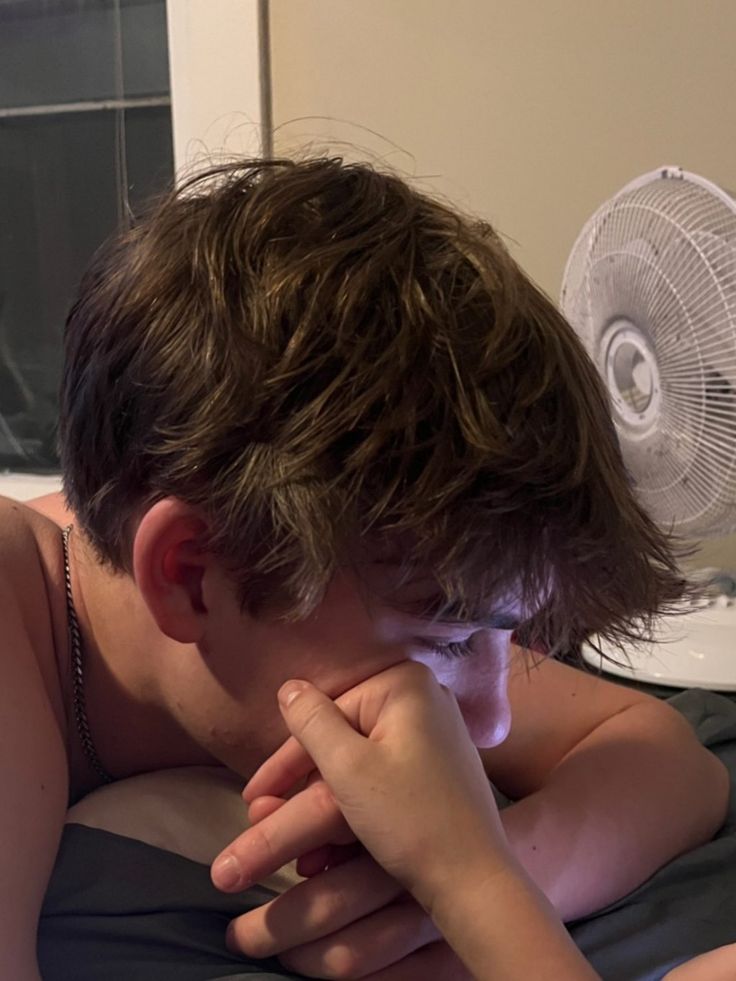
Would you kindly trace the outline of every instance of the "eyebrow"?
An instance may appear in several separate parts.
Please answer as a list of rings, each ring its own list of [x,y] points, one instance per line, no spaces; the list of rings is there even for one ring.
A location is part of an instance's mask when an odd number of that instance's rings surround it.
[[[410,615],[427,622],[448,627],[462,627],[480,629],[492,629],[513,632],[522,627],[528,618],[526,614],[522,615],[516,610],[508,610],[502,600],[499,607],[489,610],[465,610],[457,600],[448,602],[447,596],[436,589],[436,583],[434,588],[423,596],[405,597],[403,602],[398,595],[394,597],[393,605]],[[419,583],[404,583],[404,588],[410,589]]]
[[[516,631],[521,625],[521,620],[517,617],[509,613],[502,611],[494,611],[483,617],[473,618],[472,620],[462,619],[455,619],[445,616],[435,618],[436,623],[450,625],[457,625],[461,624],[488,629],[492,629],[508,631]]]
[[[503,610],[493,610],[483,615],[469,617],[465,616],[453,615],[452,609],[443,605],[441,597],[432,597],[423,608],[421,615],[422,619],[430,620],[440,625],[453,626],[463,626],[510,631],[518,630],[523,621],[516,614]]]

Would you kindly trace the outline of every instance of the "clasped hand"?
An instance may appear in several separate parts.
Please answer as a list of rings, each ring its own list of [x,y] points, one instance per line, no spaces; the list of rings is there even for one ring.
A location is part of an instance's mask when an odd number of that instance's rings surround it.
[[[369,978],[373,981],[410,981],[431,976],[435,981],[465,979],[470,976],[435,927],[430,915],[437,897],[456,881],[458,890],[480,854],[503,869],[511,860],[495,803],[479,757],[469,739],[455,699],[425,667],[408,661],[374,676],[333,702],[307,683],[291,682],[279,691],[280,708],[293,735],[260,768],[243,791],[252,824],[213,864],[213,881],[228,892],[243,889],[295,859],[305,879],[269,903],[232,921],[227,945],[255,957],[278,955],[285,967],[315,978]]]

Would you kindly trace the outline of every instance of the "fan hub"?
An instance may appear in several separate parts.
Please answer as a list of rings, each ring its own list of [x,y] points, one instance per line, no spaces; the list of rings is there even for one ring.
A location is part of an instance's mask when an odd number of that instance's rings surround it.
[[[616,414],[632,438],[643,438],[654,428],[658,420],[661,402],[661,389],[659,369],[656,356],[646,335],[631,321],[624,317],[618,317],[608,326],[604,333],[600,349],[603,355],[603,371]]]

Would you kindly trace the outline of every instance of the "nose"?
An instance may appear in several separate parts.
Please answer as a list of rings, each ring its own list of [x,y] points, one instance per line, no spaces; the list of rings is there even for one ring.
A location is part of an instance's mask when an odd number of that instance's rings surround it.
[[[510,647],[511,631],[483,630],[473,635],[471,642],[475,656],[459,663],[453,678],[446,683],[454,692],[469,734],[474,744],[480,748],[492,748],[505,740],[510,730],[512,718],[508,690]]]
[[[510,704],[505,683],[499,686],[494,686],[492,690],[485,690],[477,696],[458,697],[458,703],[470,737],[474,744],[480,748],[491,748],[500,744],[506,739],[510,731],[512,718]]]

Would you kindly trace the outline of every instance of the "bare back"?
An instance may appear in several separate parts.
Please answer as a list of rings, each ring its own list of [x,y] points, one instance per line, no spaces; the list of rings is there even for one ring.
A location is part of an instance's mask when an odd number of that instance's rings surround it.
[[[35,948],[38,917],[59,843],[69,796],[69,729],[67,721],[68,696],[60,666],[68,658],[63,583],[63,563],[58,525],[18,503],[0,497],[0,661],[3,683],[0,687],[0,779],[3,789],[0,821],[0,975],[22,981],[39,978]]]

